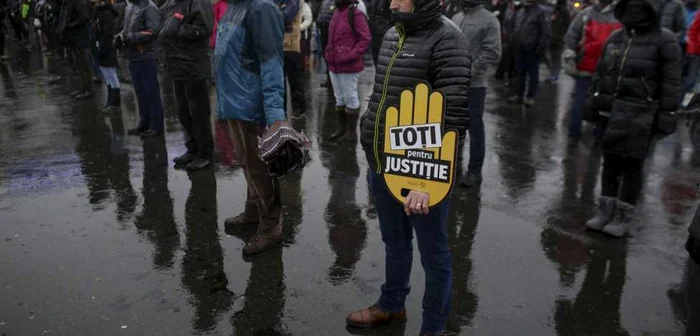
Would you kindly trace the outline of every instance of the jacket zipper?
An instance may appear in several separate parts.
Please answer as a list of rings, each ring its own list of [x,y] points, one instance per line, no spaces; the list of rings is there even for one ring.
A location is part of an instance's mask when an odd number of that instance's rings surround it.
[[[629,53],[631,45],[635,36],[635,33],[633,29],[630,33],[632,36],[628,41],[624,52],[623,57],[620,63],[619,71],[615,92],[615,97],[617,97],[623,76],[623,74],[624,66],[627,60]]]
[[[377,165],[377,174],[381,174],[382,170],[382,165],[379,156],[378,142],[380,119],[385,102],[388,88],[388,83],[393,65],[401,50],[406,37],[402,24],[397,24],[396,26],[399,37],[397,48],[390,61],[384,79],[382,90],[382,95],[378,106],[376,119],[375,121],[374,144],[374,154]]]

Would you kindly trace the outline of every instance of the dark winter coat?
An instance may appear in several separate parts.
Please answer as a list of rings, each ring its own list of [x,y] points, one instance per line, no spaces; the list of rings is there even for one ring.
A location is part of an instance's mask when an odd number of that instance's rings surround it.
[[[95,19],[93,23],[94,55],[99,65],[103,67],[114,67],[118,66],[117,51],[113,44],[113,40],[115,35],[118,31],[117,19],[119,15],[118,11],[106,1],[104,6],[97,7],[95,11]]]
[[[168,73],[175,79],[205,79],[210,77],[211,69],[209,54],[209,42],[214,23],[212,5],[206,0],[170,0],[163,8],[164,17],[163,26],[160,32],[160,36],[167,64]]]
[[[387,107],[399,105],[401,92],[406,89],[411,89],[421,82],[428,82],[434,90],[442,91],[446,97],[446,109],[445,113],[446,129],[457,129],[462,138],[469,127],[469,113],[467,102],[471,69],[471,60],[469,55],[468,42],[457,26],[447,18],[438,14],[438,16],[423,20],[406,21],[389,30],[384,37],[377,61],[375,83],[368,108],[361,120],[361,141],[371,169],[381,170],[384,141],[385,114]],[[415,14],[441,12],[439,0],[416,1]]]
[[[602,116],[610,116],[603,140],[603,148],[605,152],[619,154],[627,157],[644,158],[654,134],[669,134],[674,132],[676,124],[675,114],[680,100],[681,73],[681,50],[674,34],[658,26],[658,9],[647,0],[648,11],[655,22],[651,26],[646,32],[641,32],[629,27],[614,32],[607,41],[593,79],[591,104]],[[616,7],[616,17],[621,18],[628,0],[622,0]],[[650,107],[658,104],[657,110]]]
[[[541,54],[549,47],[552,31],[547,11],[538,5],[532,5],[530,6],[524,6],[516,12],[515,17],[514,30],[513,28],[514,35],[512,40],[517,50],[523,50]]]
[[[90,47],[91,40],[90,33],[90,21],[89,10],[84,0],[64,0],[61,9],[58,30],[63,40],[63,43],[69,47],[82,49]]]
[[[158,38],[162,19],[160,10],[151,2],[147,0],[134,0],[127,10],[125,14],[123,29],[121,33],[124,38],[124,52],[125,58],[131,61],[150,60],[158,59],[161,50]]]
[[[564,38],[568,30],[569,26],[571,22],[571,16],[568,10],[565,6],[556,6],[554,10],[551,15],[552,36],[550,46],[555,49],[563,48],[564,44]]]
[[[686,13],[684,3],[678,0],[665,0],[661,8],[661,12],[660,23],[662,28],[666,28],[673,32],[679,37],[685,33],[686,29]]]

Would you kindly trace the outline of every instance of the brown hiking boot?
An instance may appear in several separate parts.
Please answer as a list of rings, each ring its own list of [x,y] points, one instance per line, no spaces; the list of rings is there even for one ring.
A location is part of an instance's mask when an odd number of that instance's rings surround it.
[[[233,229],[245,227],[250,226],[254,226],[258,225],[259,221],[257,220],[248,219],[245,214],[240,214],[234,217],[228,218],[224,221],[225,229]]]
[[[272,229],[265,231],[258,229],[258,232],[247,242],[242,251],[244,254],[249,255],[261,253],[270,249],[276,246],[282,242],[282,233],[281,224]]]
[[[369,328],[384,324],[387,324],[394,321],[402,321],[406,320],[406,310],[396,313],[392,313],[383,311],[376,305],[371,306],[371,307],[358,311],[352,313],[347,316],[346,321],[348,326],[360,328]]]

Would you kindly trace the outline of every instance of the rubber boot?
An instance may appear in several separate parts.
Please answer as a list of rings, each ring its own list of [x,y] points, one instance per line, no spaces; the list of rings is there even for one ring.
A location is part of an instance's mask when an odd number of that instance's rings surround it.
[[[606,197],[604,196],[599,199],[598,210],[596,214],[593,218],[586,222],[586,227],[591,230],[600,231],[613,220],[616,210],[617,199],[610,197]]]
[[[338,139],[343,136],[346,132],[347,128],[347,117],[346,108],[343,106],[336,106],[335,111],[338,116],[338,127],[336,131],[330,136],[330,140],[334,141]]]
[[[611,236],[618,238],[624,237],[628,230],[632,220],[634,205],[617,200],[616,203],[616,208],[615,215],[612,221],[602,229],[603,232]]]
[[[359,108],[355,109],[346,108],[347,115],[346,132],[344,136],[340,140],[346,142],[355,143],[357,140],[357,123],[359,116]]]
[[[102,108],[103,110],[108,108],[111,104],[113,99],[112,94],[113,96],[112,87],[109,85],[107,85],[107,97],[105,103]]]
[[[112,108],[117,109],[119,109],[121,105],[121,99],[120,92],[120,88],[113,88],[112,91],[112,100],[111,104]]]

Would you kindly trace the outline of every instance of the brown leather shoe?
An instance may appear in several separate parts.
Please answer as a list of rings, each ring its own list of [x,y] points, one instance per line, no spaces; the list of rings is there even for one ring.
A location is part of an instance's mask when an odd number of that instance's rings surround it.
[[[249,255],[261,253],[270,249],[276,246],[282,242],[282,233],[281,226],[273,229],[266,232],[260,230],[247,242],[242,251],[244,254]]]
[[[247,219],[245,215],[244,214],[240,214],[234,217],[228,218],[224,221],[225,227],[226,228],[228,229],[237,228],[248,226],[254,226],[256,225],[260,222],[256,220]]]
[[[352,313],[347,316],[346,321],[347,325],[358,328],[367,328],[376,327],[376,326],[389,323],[393,321],[402,321],[406,320],[406,311],[404,310],[397,313],[392,313],[383,311],[376,305],[371,306],[371,307],[358,311]]]

